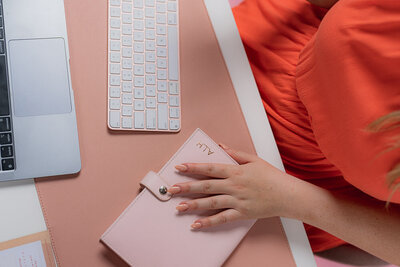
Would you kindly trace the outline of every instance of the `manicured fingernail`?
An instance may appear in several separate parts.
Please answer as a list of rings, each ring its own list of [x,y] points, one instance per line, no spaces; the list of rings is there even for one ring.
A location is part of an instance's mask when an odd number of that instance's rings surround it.
[[[170,187],[168,190],[168,192],[172,194],[176,194],[181,192],[181,188],[177,186],[172,186],[174,187]]]
[[[175,166],[175,167],[178,171],[183,172],[187,171],[188,167],[185,165],[181,165],[183,164],[179,165]]]
[[[195,222],[197,223],[193,223],[191,226],[192,229],[200,229],[202,226],[203,225],[199,222]]]
[[[230,148],[229,147],[222,143],[219,143],[219,146],[224,149],[226,150]]]
[[[175,208],[179,211],[186,211],[189,207],[186,203],[182,203],[180,204]]]

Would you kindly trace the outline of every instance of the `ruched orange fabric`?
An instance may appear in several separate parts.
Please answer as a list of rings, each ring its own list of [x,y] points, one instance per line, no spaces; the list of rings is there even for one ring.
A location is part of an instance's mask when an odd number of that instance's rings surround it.
[[[234,15],[266,110],[287,172],[295,176],[332,191],[351,194],[361,197],[368,195],[386,202],[390,193],[385,177],[387,173],[400,159],[399,149],[383,153],[391,137],[395,136],[396,130],[377,134],[366,131],[366,127],[372,122],[382,116],[396,110],[400,110],[400,2],[396,0],[341,0],[328,11],[311,5],[305,0],[246,0],[234,10]],[[306,225],[306,230],[314,251],[320,251],[335,247],[345,242],[319,229]],[[400,204],[400,193],[396,193],[390,201]]]

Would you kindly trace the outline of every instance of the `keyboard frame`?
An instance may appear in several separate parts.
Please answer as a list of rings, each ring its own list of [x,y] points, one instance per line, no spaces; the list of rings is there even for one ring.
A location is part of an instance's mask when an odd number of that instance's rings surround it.
[[[135,132],[154,132],[160,133],[164,132],[169,133],[177,133],[181,131],[182,125],[182,97],[180,55],[180,7],[179,0],[165,0],[165,3],[171,2],[175,2],[177,5],[177,26],[178,41],[177,45],[178,53],[178,81],[177,81],[179,88],[179,128],[175,130],[171,130],[149,129],[146,128],[146,117],[144,121],[145,127],[144,129],[134,129],[134,108],[132,103],[132,128],[122,128],[122,114],[120,116],[121,120],[120,124],[120,128],[115,128],[111,127],[110,122],[110,102],[111,97],[110,94],[110,76],[111,76],[110,72],[111,36],[110,38],[111,26],[111,17],[110,13],[111,5],[111,0],[108,0],[107,3],[108,7],[107,8],[107,103],[107,125],[108,129],[112,131]],[[120,79],[121,83],[120,88],[121,88],[120,92],[121,106],[120,112],[122,113],[122,83],[122,79]],[[132,3],[132,8],[134,8],[133,5],[134,0],[120,0],[121,4],[120,6],[122,10],[122,3],[125,2]],[[169,91],[167,88],[168,102],[168,110],[171,106],[169,104]],[[132,69],[132,83],[135,76]],[[155,8],[159,0],[155,0],[155,4],[154,8]],[[156,94],[155,98],[157,98],[157,94],[158,92],[156,83]],[[168,75],[168,60],[167,62],[167,66],[166,70]],[[145,102],[146,98],[146,92],[143,99]],[[145,9],[145,0],[143,0],[144,5],[143,10]],[[169,116],[169,109],[168,112],[168,123],[170,119]],[[157,120],[156,125],[158,124],[158,115],[156,116]],[[133,59],[134,52],[132,51],[132,61]],[[135,88],[133,86],[132,91],[132,95]],[[121,40],[121,51],[123,46]],[[155,81],[159,82],[158,81],[157,76]],[[156,112],[158,111],[158,108],[155,108]],[[164,25],[168,26],[168,22]],[[171,80],[167,79],[167,83]],[[144,22],[146,17],[145,16],[143,20]],[[146,112],[146,107],[143,111]],[[134,30],[133,28],[132,35],[133,35]],[[133,42],[132,44],[132,48],[133,50]],[[145,89],[146,84],[143,88]],[[156,106],[158,103],[156,101]],[[169,60],[168,55],[167,58]],[[167,43],[168,45],[168,38]],[[122,20],[121,23],[122,26]],[[122,60],[122,54],[121,57]]]
[[[9,76],[8,62],[7,43],[5,28],[4,11],[3,6],[3,2],[4,1],[0,0],[0,15],[1,25],[0,29],[4,32],[1,41],[3,42],[3,46],[5,62],[5,72],[6,80],[8,95],[8,101],[9,115],[0,115],[1,118],[10,118],[10,131],[0,132],[0,134],[6,133],[10,133],[11,137],[11,143],[9,144],[0,145],[0,147],[11,146],[12,148],[12,157],[5,157],[3,158],[0,154],[0,173],[15,172],[17,167],[16,159],[15,138],[14,134],[13,117],[12,111],[11,90]],[[8,159],[13,159],[13,168],[9,170],[3,170],[2,164],[3,160],[7,160]]]

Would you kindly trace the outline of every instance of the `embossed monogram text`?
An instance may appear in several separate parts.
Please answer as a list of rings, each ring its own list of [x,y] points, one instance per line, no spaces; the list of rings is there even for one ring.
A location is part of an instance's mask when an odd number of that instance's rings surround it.
[[[200,142],[195,145],[197,146],[201,149],[203,149],[203,152],[207,152],[209,156],[210,155],[211,155],[215,152],[211,151],[211,150],[206,144],[202,143],[200,143]]]

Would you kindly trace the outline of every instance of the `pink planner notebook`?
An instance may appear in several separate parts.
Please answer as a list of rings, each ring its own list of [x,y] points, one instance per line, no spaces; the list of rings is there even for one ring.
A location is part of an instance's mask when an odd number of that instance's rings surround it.
[[[174,166],[184,162],[238,164],[209,137],[198,128],[192,135],[166,164],[159,173],[149,172],[142,181],[143,190],[103,235],[100,239],[130,265],[144,267],[148,266],[179,267],[221,266],[229,256],[255,222],[255,220],[238,221],[211,228],[199,230],[190,230],[191,223],[202,216],[209,215],[210,211],[200,211],[188,213],[178,213],[175,208],[183,200],[194,197],[194,195],[178,196],[171,197],[169,193],[162,195],[158,189],[162,186],[169,187],[176,183],[201,179],[204,177],[189,177],[177,172]]]

